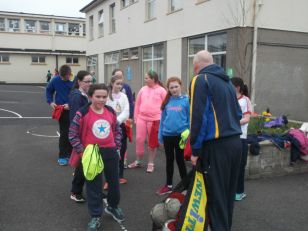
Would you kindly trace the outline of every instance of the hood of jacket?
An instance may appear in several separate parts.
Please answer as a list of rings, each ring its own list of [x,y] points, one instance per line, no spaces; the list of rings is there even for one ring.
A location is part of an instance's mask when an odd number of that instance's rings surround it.
[[[229,76],[225,73],[224,69],[216,64],[212,64],[206,67],[201,70],[200,70],[199,74],[205,74],[217,77],[227,82],[231,80],[230,79]]]

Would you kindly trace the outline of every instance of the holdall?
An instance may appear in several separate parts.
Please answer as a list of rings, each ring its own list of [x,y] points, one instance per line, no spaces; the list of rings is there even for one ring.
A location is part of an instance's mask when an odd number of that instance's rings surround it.
[[[62,105],[57,105],[53,111],[52,114],[52,119],[59,120],[64,109],[64,106]]]
[[[204,175],[201,168],[201,163],[198,159],[197,165],[194,168],[194,174],[186,195],[183,203],[179,212],[178,222],[177,222],[175,230],[178,231],[196,230],[201,231],[206,231],[208,226],[208,219],[206,211],[207,207],[207,198]]]
[[[190,138],[188,138],[188,142],[187,140],[184,150],[184,159],[188,161],[191,159],[192,151],[190,143]]]
[[[98,144],[88,144],[84,151],[82,156],[82,160],[83,172],[86,179],[86,180],[91,181],[99,174],[103,171],[104,167],[104,165],[101,154],[100,153]]]

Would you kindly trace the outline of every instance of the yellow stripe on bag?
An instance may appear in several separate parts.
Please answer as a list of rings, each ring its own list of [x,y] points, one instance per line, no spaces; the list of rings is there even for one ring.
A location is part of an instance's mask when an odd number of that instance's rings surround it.
[[[203,174],[197,171],[196,174],[194,181],[194,185],[192,190],[190,199],[183,224],[181,231],[200,231],[204,230],[204,227],[206,223],[206,214],[205,210],[207,202],[207,198],[204,180]]]

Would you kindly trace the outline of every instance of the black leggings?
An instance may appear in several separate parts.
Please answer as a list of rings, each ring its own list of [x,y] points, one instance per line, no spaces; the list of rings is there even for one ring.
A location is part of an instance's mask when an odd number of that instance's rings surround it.
[[[180,175],[182,179],[186,176],[187,172],[184,157],[184,150],[179,148],[179,142],[181,138],[180,136],[163,136],[164,145],[166,158],[166,163],[167,185],[172,185],[174,169],[174,156],[175,156],[179,171]]]
[[[60,132],[59,143],[59,158],[69,158],[72,150],[72,147],[69,141],[68,134],[70,124],[69,117],[69,110],[63,110],[63,111],[59,120],[59,128]]]

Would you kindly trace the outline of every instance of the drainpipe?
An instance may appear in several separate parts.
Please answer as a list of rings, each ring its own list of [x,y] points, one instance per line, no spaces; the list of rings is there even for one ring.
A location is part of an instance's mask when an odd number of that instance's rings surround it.
[[[256,71],[257,52],[257,38],[258,34],[257,33],[258,31],[257,18],[259,10],[259,8],[263,5],[263,1],[261,0],[254,0],[254,9],[253,22],[254,26],[253,35],[253,44],[252,53],[253,51],[252,58],[252,65],[251,84],[251,96],[252,112],[254,112],[254,108],[256,105],[255,100],[256,88],[255,90]]]

